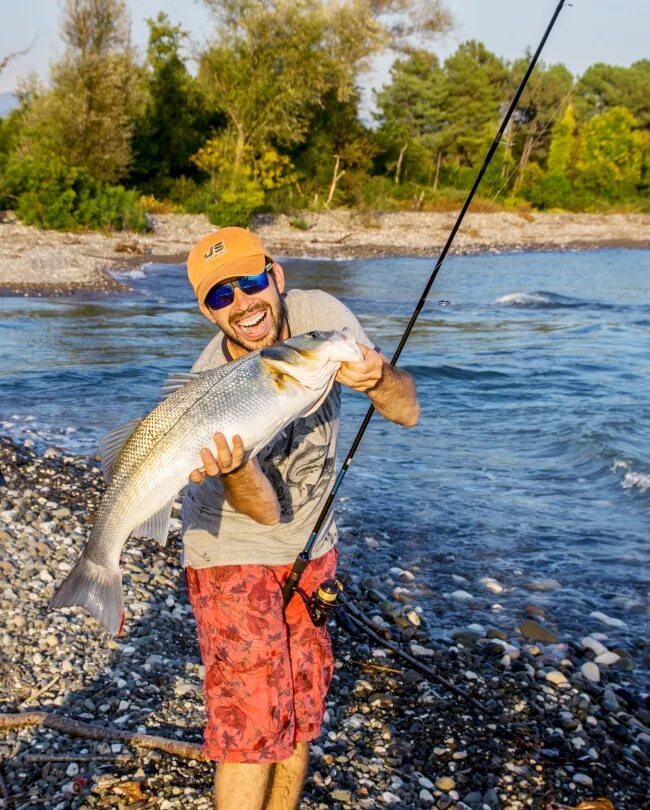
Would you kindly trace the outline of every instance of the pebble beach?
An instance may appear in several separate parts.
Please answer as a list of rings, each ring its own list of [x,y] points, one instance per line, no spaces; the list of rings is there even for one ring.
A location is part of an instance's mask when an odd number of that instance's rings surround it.
[[[620,641],[615,620],[603,614],[595,618],[602,631],[568,638],[550,607],[522,601],[519,618],[509,630],[472,623],[443,638],[428,626],[417,601],[418,573],[395,567],[379,573],[357,566],[346,587],[350,599],[364,612],[380,636],[388,638],[469,696],[462,696],[429,679],[374,639],[351,636],[332,625],[337,664],[322,734],[315,746],[301,809],[388,807],[469,810],[557,810],[580,807],[584,810],[643,810],[650,807],[650,700],[637,675],[650,659],[647,638]],[[98,461],[26,440],[0,439],[0,529],[2,584],[0,591],[0,718],[37,710],[98,726],[200,744],[203,725],[202,674],[194,624],[179,564],[179,522],[174,523],[166,549],[144,542],[129,542],[122,557],[127,618],[123,636],[109,640],[94,620],[77,611],[47,613],[46,604],[82,548],[103,488]],[[0,800],[11,810],[87,808],[210,808],[213,767],[204,761],[136,747],[112,739],[97,741],[37,726],[0,730]],[[496,579],[482,584],[498,598],[500,583]],[[460,589],[448,598],[463,600]]]
[[[153,262],[183,262],[193,244],[216,227],[203,215],[171,213],[150,215],[150,231],[140,234],[127,232],[105,233],[94,231],[67,233],[41,230],[21,223],[11,212],[0,212],[0,293],[18,295],[65,295],[76,293],[126,291],[129,287],[115,278],[111,273]],[[254,217],[251,227],[275,256],[346,258],[394,256],[439,256],[457,216],[457,212],[363,212],[341,209],[321,212],[297,212],[295,216],[263,214]],[[650,248],[650,213],[592,214],[502,211],[486,213],[472,212],[467,215],[454,243],[452,254],[541,250],[578,250],[614,247]]]

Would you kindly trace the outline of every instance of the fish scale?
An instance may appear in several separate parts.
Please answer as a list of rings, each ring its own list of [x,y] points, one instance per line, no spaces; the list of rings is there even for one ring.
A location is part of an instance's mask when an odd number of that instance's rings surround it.
[[[212,446],[215,432],[223,433],[230,445],[235,434],[241,436],[248,457],[254,456],[291,422],[315,410],[327,395],[341,363],[360,361],[363,357],[353,337],[345,331],[341,332],[313,332],[291,338],[283,343],[247,355],[222,367],[196,375],[183,375],[191,380],[174,391],[141,421],[117,428],[103,443],[102,465],[110,477],[86,546],[75,566],[53,597],[50,608],[78,605],[85,607],[112,633],[118,632],[123,622],[124,610],[119,563],[121,552],[129,536],[150,536],[165,543],[172,504],[190,474],[199,464],[201,447]]]

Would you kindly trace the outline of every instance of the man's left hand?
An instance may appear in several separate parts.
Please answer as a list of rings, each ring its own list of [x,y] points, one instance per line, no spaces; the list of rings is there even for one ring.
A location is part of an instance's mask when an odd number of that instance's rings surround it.
[[[384,370],[384,361],[379,352],[362,344],[357,343],[364,356],[364,360],[357,362],[344,362],[336,376],[336,381],[360,392],[368,392],[374,389],[383,378]]]

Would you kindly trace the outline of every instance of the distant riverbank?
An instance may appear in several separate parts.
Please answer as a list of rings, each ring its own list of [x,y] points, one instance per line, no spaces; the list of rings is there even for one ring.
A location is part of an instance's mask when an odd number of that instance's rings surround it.
[[[149,233],[66,233],[39,230],[12,220],[0,222],[0,294],[64,294],[72,292],[126,289],[109,272],[152,262],[182,262],[192,244],[215,227],[204,215],[166,214],[152,216],[153,228]],[[345,258],[363,258],[379,256],[437,256],[445,243],[457,212],[434,213],[416,212],[360,212],[338,210],[324,213],[305,212],[292,218],[285,215],[260,215],[251,226],[262,237],[271,254],[283,256]],[[526,214],[499,212],[468,215],[451,250],[455,253],[470,253],[557,249],[592,249],[604,247],[627,247],[650,248],[650,214],[598,214],[546,213]]]

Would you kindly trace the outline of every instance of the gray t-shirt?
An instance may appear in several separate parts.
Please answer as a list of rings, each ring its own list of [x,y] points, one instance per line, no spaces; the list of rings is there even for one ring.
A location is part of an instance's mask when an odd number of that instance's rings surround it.
[[[340,409],[340,385],[335,383],[325,402],[315,413],[291,423],[258,454],[259,465],[274,486],[281,508],[280,522],[273,526],[265,526],[234,510],[226,500],[221,480],[217,477],[206,477],[201,484],[189,483],[182,505],[183,539],[183,565],[196,568],[242,564],[282,565],[292,563],[305,544],[330,490],[336,473],[336,454]],[[333,296],[318,290],[292,290],[283,297],[291,334],[296,335],[309,331],[350,329],[358,342],[374,347],[352,312]],[[215,368],[228,362],[223,350],[223,334],[219,331],[202,352],[191,370],[197,372]],[[336,525],[330,515],[320,532],[311,554],[312,560],[321,557],[337,543]]]

